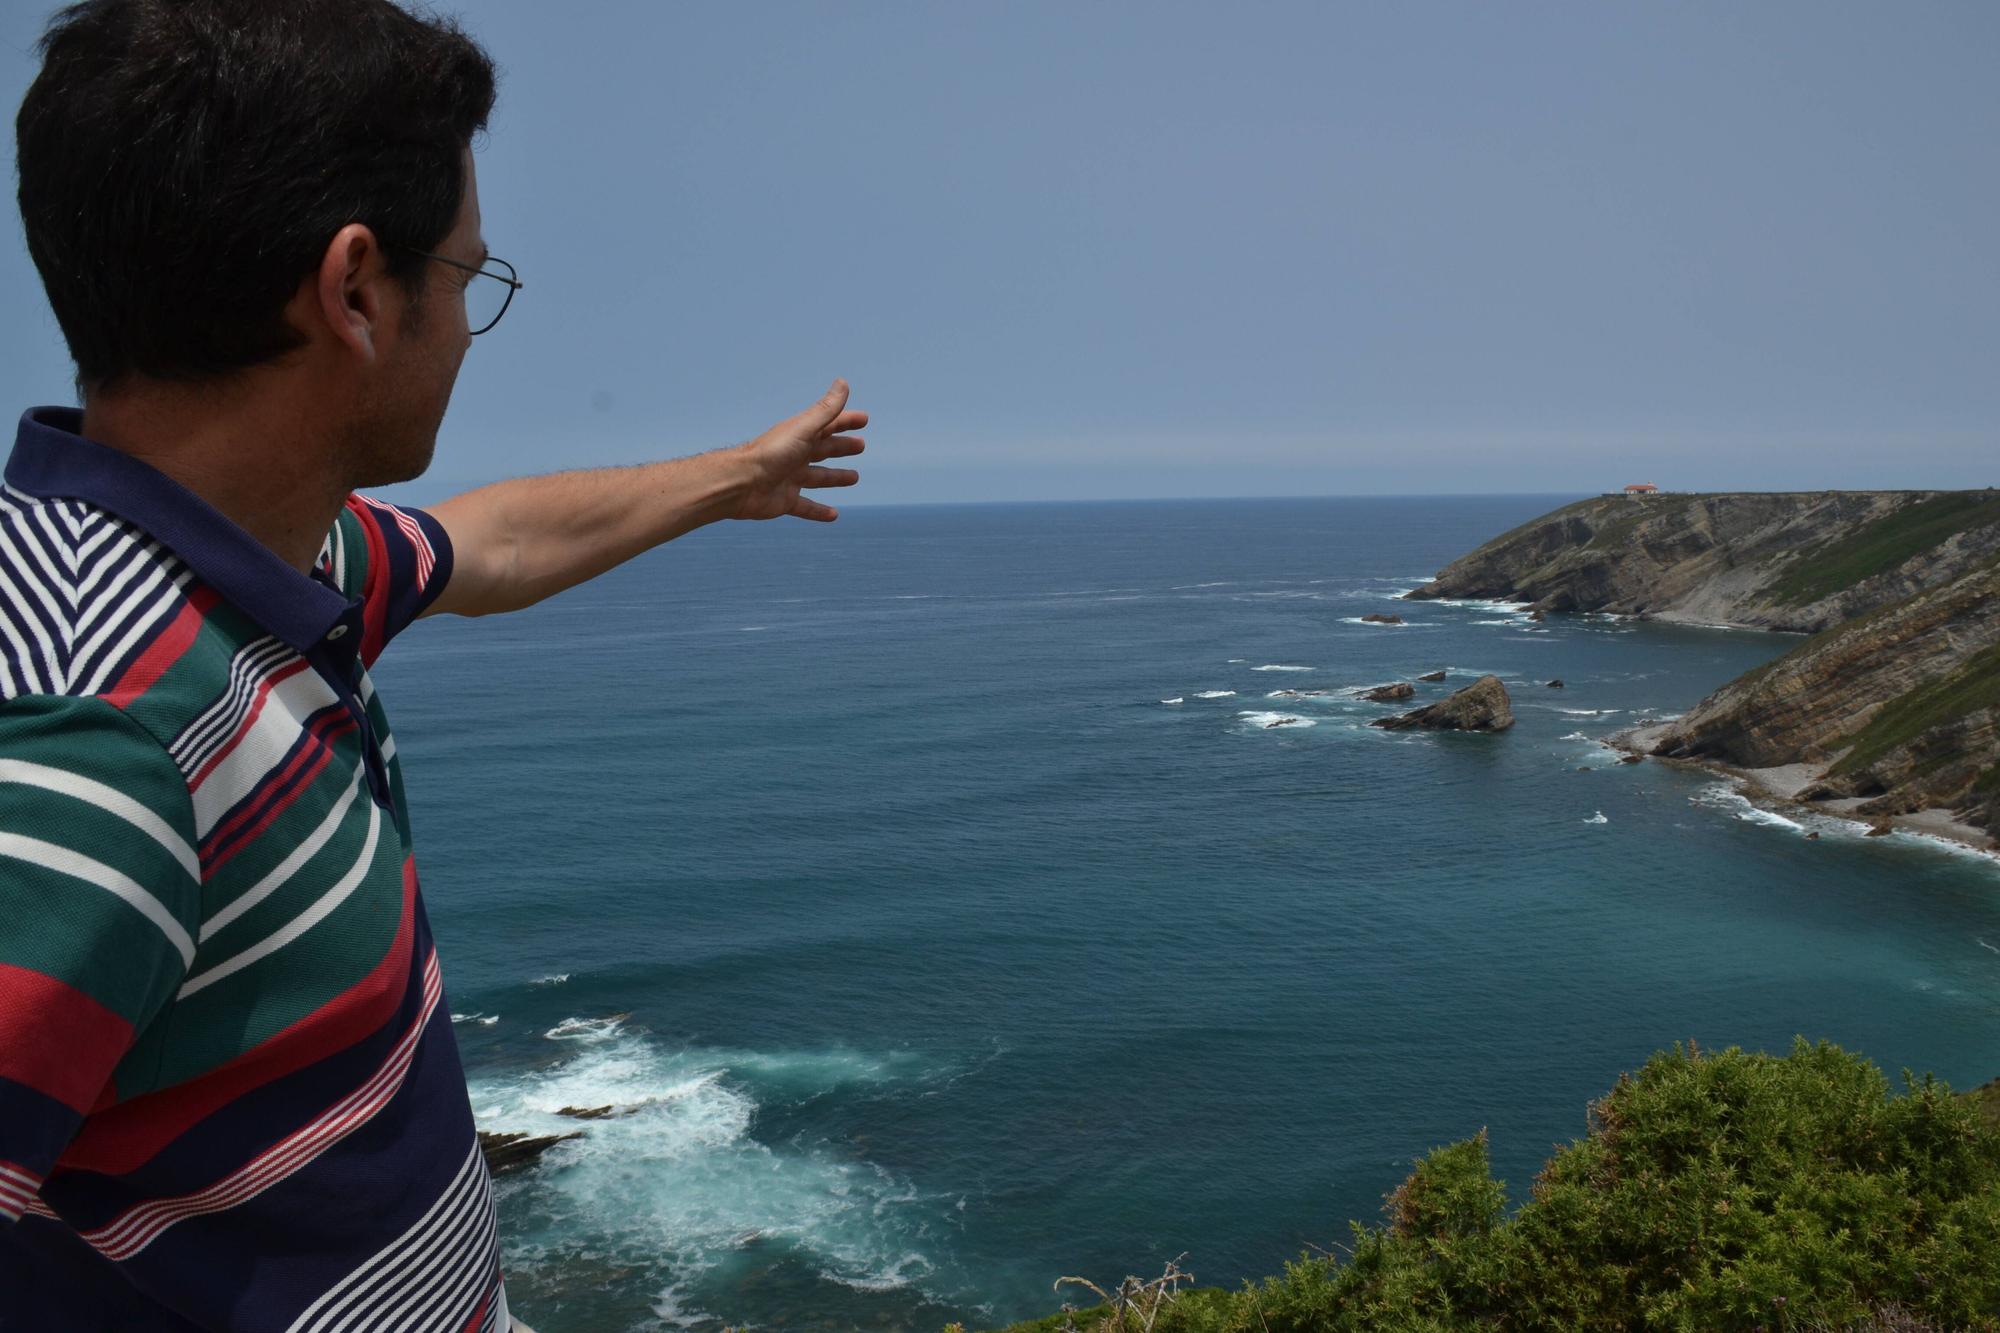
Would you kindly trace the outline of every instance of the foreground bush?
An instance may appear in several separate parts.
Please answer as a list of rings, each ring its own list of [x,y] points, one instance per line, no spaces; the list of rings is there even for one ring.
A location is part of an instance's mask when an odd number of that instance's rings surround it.
[[[2000,1133],[1975,1106],[1926,1076],[1895,1096],[1876,1067],[1831,1045],[1799,1042],[1788,1057],[1680,1049],[1658,1055],[1592,1107],[1589,1132],[1548,1161],[1519,1212],[1507,1218],[1503,1185],[1492,1178],[1484,1135],[1430,1152],[1386,1202],[1387,1224],[1374,1230],[1354,1224],[1354,1248],[1344,1261],[1313,1254],[1287,1266],[1284,1275],[1235,1293],[1191,1292],[1159,1312],[1156,1333],[1316,1333],[1346,1330],[1550,1329],[2000,1331]],[[1116,1327],[1093,1312],[1074,1316],[1077,1329]]]

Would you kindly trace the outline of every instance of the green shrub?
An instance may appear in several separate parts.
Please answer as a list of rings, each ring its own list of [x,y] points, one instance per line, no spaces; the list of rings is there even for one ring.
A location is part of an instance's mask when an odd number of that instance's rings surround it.
[[[2000,1330],[2000,1132],[1976,1105],[1926,1075],[1897,1095],[1875,1066],[1832,1045],[1797,1042],[1788,1056],[1677,1048],[1657,1055],[1593,1106],[1589,1132],[1549,1159],[1517,1214],[1505,1218],[1503,1185],[1492,1179],[1485,1134],[1430,1152],[1387,1201],[1384,1226],[1354,1225],[1349,1257],[1307,1254],[1278,1276],[1224,1298],[1184,1301],[1162,1311],[1157,1333],[1427,1333],[1457,1329],[1862,1330]]]

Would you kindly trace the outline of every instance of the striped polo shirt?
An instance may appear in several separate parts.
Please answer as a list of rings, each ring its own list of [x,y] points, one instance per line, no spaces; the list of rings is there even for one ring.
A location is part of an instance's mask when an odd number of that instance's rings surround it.
[[[430,515],[355,496],[346,503],[311,574],[301,574],[189,491],[132,457],[82,438],[79,412],[39,408],[23,416],[0,494],[0,1330],[506,1333],[492,1202],[418,883],[395,747],[367,667],[443,588],[452,568],[448,538]]]

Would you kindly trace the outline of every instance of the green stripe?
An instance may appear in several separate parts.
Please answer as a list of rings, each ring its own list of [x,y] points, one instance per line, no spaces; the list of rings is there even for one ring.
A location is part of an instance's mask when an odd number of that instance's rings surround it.
[[[157,1075],[163,1084],[194,1077],[291,1026],[355,984],[381,962],[393,941],[401,916],[403,848],[385,816],[381,835],[364,881],[334,911],[299,938],[248,967],[175,1002],[172,1047],[164,1051]],[[311,877],[314,891],[304,896],[300,910],[327,893],[359,852],[359,838],[343,858],[316,859],[313,868],[328,867]],[[203,949],[197,968],[223,962],[271,933],[237,934],[233,925],[230,932],[239,946],[226,954]],[[279,919],[278,926],[299,914],[296,910]],[[365,804],[359,827],[365,829]]]

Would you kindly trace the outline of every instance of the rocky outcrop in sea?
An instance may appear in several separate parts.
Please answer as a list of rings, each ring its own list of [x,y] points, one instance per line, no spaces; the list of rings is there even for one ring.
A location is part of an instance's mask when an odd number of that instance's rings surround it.
[[[1488,674],[1437,703],[1400,715],[1376,720],[1370,725],[1390,730],[1421,729],[1497,732],[1511,727],[1514,721],[1509,694],[1498,677]]]

